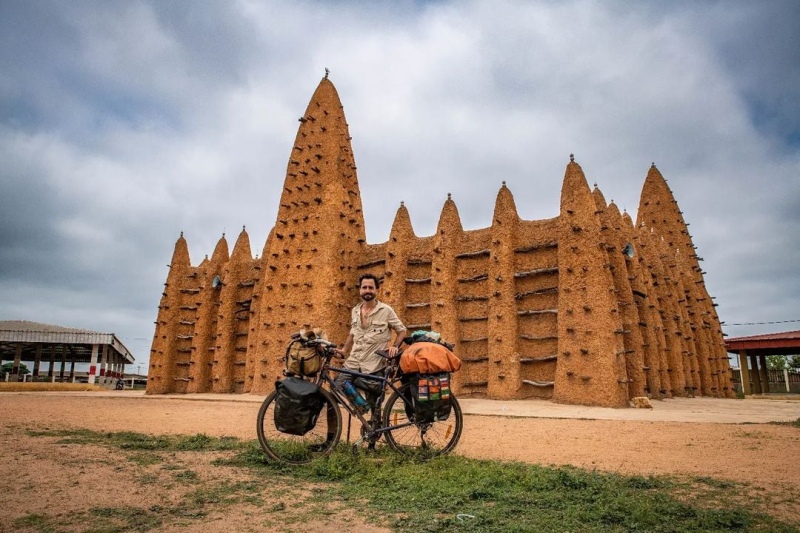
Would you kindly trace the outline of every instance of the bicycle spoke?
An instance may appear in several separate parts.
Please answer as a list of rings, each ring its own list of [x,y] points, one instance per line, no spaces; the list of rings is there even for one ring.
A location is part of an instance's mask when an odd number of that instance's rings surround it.
[[[460,438],[463,419],[460,407],[456,399],[452,397],[452,412],[446,420],[427,423],[418,423],[413,420],[413,408],[407,405],[399,394],[394,393],[387,403],[384,417],[391,422],[392,429],[386,433],[387,441],[392,448],[404,454],[416,454],[421,452],[428,457],[447,453],[453,449]],[[401,389],[404,396],[408,395],[408,388]]]

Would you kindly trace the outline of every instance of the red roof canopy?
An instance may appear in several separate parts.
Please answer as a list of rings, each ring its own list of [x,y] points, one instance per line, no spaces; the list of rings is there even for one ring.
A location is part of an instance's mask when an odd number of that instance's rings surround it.
[[[758,352],[759,355],[796,355],[800,354],[800,331],[785,332],[733,338],[726,339],[725,343],[727,351],[733,353],[737,353],[746,350],[749,352]]]

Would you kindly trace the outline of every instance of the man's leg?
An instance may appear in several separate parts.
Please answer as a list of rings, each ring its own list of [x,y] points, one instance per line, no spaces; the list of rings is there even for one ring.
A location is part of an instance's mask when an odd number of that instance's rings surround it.
[[[342,365],[342,368],[354,371],[359,371],[360,368],[358,362],[352,357],[348,357]],[[335,412],[332,410],[337,407],[329,405],[326,414],[329,429],[335,425]],[[342,387],[345,381],[352,379],[349,375],[339,372],[334,381],[338,387]],[[333,435],[329,433],[327,436],[327,440],[333,440]]]

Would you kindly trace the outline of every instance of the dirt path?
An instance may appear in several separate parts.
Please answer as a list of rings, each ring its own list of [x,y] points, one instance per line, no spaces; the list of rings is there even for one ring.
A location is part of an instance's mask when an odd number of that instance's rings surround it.
[[[800,430],[792,427],[766,424],[730,424],[524,418],[467,415],[462,438],[455,453],[476,458],[511,460],[554,465],[570,465],[624,473],[655,474],[679,473],[718,477],[761,484],[788,483],[800,484],[800,462],[787,459],[786,451],[800,446]],[[204,434],[255,439],[255,419],[259,406],[257,402],[184,400],[179,398],[73,397],[66,395],[26,394],[3,394],[0,403],[0,426],[77,427],[105,431],[131,431],[154,434]]]
[[[782,513],[800,513],[800,462],[791,459],[791,451],[800,447],[800,428],[766,424],[731,424],[525,418],[466,415],[462,439],[454,453],[476,458],[510,460],[551,465],[567,465],[613,472],[644,474],[674,474],[718,478],[747,483],[784,498]],[[255,419],[260,404],[252,401],[202,401],[177,398],[109,397],[5,393],[0,398],[0,456],[5,472],[11,471],[35,490],[39,484],[45,492],[49,477],[60,475],[57,467],[35,473],[28,471],[30,464],[19,460],[19,454],[36,456],[38,460],[63,465],[65,460],[80,462],[80,457],[48,457],[48,449],[19,450],[15,442],[21,428],[85,428],[98,431],[131,431],[152,434],[204,434],[255,439]],[[102,491],[102,486],[86,486],[85,490]]]

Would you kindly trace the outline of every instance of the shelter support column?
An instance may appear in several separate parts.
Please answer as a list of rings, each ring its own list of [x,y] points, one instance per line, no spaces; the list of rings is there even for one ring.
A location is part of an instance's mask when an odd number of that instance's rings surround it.
[[[762,392],[761,384],[759,375],[758,364],[758,358],[754,353],[749,355],[753,389],[752,392],[754,394],[761,394]]]
[[[73,358],[70,363],[69,382],[74,383],[75,381],[75,366],[76,362]]]
[[[766,355],[759,355],[760,369],[760,376],[762,384],[762,389],[763,393],[769,393],[769,383],[768,370],[766,362]]]
[[[104,345],[102,350],[100,366],[99,371],[99,385],[105,385],[106,383],[107,357],[108,359],[108,346]]]
[[[67,346],[64,344],[61,351],[61,360],[59,376],[59,382],[64,382],[64,378],[66,366],[67,352]]]
[[[750,383],[750,372],[748,366],[747,350],[743,350],[738,353],[739,358],[740,374],[741,379],[742,391],[744,395],[751,395],[752,393]]]
[[[41,344],[37,344],[36,348],[34,364],[32,374],[32,378],[35,378],[39,376],[39,372],[40,364],[41,360],[42,350],[43,349]]]
[[[98,344],[93,344],[90,358],[89,367],[88,384],[93,385],[96,379],[97,365],[99,346]]]
[[[15,347],[15,354],[12,369],[11,375],[14,376],[13,380],[18,380],[20,369],[22,350],[22,344],[17,343]]]
[[[55,356],[55,352],[56,348],[55,345],[51,345],[50,350],[50,355],[48,373],[48,378],[51,382],[55,382],[54,374]]]

